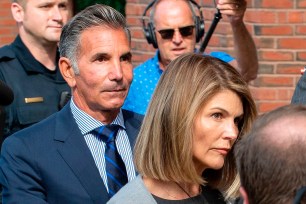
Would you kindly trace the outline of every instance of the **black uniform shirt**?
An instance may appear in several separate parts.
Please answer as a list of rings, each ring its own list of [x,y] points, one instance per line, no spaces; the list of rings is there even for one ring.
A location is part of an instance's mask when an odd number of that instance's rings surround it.
[[[53,79],[62,81],[64,80],[59,70],[58,65],[57,63],[56,66],[56,70],[52,71],[46,68],[45,66],[35,59],[28,49],[24,44],[21,39],[19,35],[18,35],[15,40],[12,44],[12,48],[15,53],[15,54],[19,61],[22,65],[24,69],[28,72],[40,73]],[[57,52],[56,62],[57,61],[59,60],[59,52]]]
[[[18,35],[12,44],[0,48],[0,79],[4,81],[14,92],[14,100],[12,104],[5,107],[5,120],[4,135],[5,137],[19,130],[38,122],[56,112],[69,100],[70,92],[70,88],[62,77],[57,64],[56,69],[57,70],[51,71],[35,59]],[[57,62],[59,58],[59,53],[57,53]]]

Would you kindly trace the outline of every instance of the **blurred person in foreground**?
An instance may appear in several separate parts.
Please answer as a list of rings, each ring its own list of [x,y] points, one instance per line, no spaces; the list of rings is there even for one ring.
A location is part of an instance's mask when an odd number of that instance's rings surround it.
[[[3,138],[5,122],[5,116],[4,107],[9,105],[13,102],[14,98],[14,95],[10,87],[7,86],[4,82],[0,80],[0,140],[2,145],[2,143],[4,138]],[[1,150],[1,145],[0,148]]]
[[[131,45],[130,31],[127,27],[125,18],[117,11],[109,6],[101,5],[93,5],[80,12],[69,22],[63,28],[59,45],[60,55],[59,65],[61,73],[71,88],[72,98],[63,109],[44,120],[28,128],[19,131],[6,139],[3,144],[0,161],[0,182],[3,187],[3,203],[72,203],[76,204],[93,203],[105,203],[125,184],[136,177],[136,174],[132,159],[132,149],[142,121],[142,116],[132,112],[121,109],[132,80]]]
[[[6,106],[12,103],[14,99],[14,95],[12,89],[8,86],[2,81],[0,79],[0,106]]]
[[[306,107],[299,105],[288,105],[274,110],[259,117],[255,122],[249,134],[240,141],[235,150],[238,170],[241,178],[241,189],[240,189],[244,204],[295,204],[306,203],[306,196],[304,196],[306,189],[306,125]]]
[[[15,99],[11,105],[5,107],[5,124],[4,133],[5,137],[10,135],[19,130],[38,122],[56,112],[63,106],[66,101],[61,98],[68,97],[70,93],[70,88],[62,77],[58,67],[59,54],[58,49],[58,44],[62,28],[72,16],[72,0],[14,0],[11,4],[11,12],[17,24],[18,30],[18,34],[13,43],[0,48],[0,80],[4,81],[13,91]]]
[[[229,200],[233,200],[239,195],[239,178],[236,168],[235,158],[233,152],[236,144],[250,128],[253,121],[257,114],[256,108],[247,84],[236,70],[230,65],[216,58],[189,53],[181,56],[172,61],[162,76],[154,93],[135,145],[134,160],[136,168],[140,175],[134,180],[121,189],[109,202],[110,204],[117,203],[131,203],[136,204],[144,203],[148,204],[177,202],[184,203],[195,203],[222,204]]]
[[[154,47],[158,49],[154,57],[141,64],[134,69],[134,78],[128,95],[123,107],[127,109],[138,113],[145,114],[155,88],[158,81],[170,62],[182,54],[187,53],[191,53],[195,51],[196,43],[199,42],[204,34],[204,20],[200,13],[198,6],[194,1],[186,0],[158,0],[154,2],[151,10],[150,19],[148,26],[144,28],[148,40],[152,43]],[[218,0],[217,7],[223,15],[228,17],[233,36],[236,59],[223,52],[213,52],[209,54],[229,63],[235,67],[247,82],[256,78],[258,69],[257,51],[252,38],[247,30],[243,20],[247,5],[246,0]]]

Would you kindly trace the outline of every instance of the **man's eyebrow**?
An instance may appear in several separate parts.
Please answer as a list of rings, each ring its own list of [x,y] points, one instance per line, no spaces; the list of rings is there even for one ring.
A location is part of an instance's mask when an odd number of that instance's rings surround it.
[[[120,56],[123,57],[132,57],[132,53],[130,51],[128,52],[124,53]]]
[[[103,53],[97,53],[92,56],[91,56],[90,60],[92,61],[98,58],[104,57],[107,58],[109,57],[109,54],[107,53],[101,52]]]

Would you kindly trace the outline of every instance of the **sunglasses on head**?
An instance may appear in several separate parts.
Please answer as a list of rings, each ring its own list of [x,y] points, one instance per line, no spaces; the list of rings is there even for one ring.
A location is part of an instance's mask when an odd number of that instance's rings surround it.
[[[196,26],[193,25],[189,25],[191,26],[187,26],[178,28],[179,31],[182,37],[187,37],[193,34],[194,27]],[[163,30],[158,30],[158,31],[160,34],[162,38],[167,40],[172,39],[175,31],[175,29],[161,29]]]

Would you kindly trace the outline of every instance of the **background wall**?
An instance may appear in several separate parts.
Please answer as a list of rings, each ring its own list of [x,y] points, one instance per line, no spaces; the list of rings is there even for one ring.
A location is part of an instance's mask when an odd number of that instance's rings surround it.
[[[10,9],[11,1],[12,0],[0,0],[0,46],[11,42],[14,40],[15,36],[17,33],[15,21],[13,20]]]
[[[269,0],[247,0],[248,6],[244,19],[249,31],[253,37],[258,51],[258,56],[260,68],[258,76],[256,80],[250,82],[250,88],[257,105],[259,112],[265,112],[283,105],[289,104],[296,84],[301,75],[300,71],[306,64],[306,14],[305,10],[306,6],[306,0],[279,0],[275,1]],[[126,0],[126,16],[132,31],[132,38],[133,58],[135,65],[139,64],[155,54],[152,46],[147,44],[142,31],[141,22],[142,13],[151,0]],[[231,28],[227,21],[226,16],[223,16],[216,29],[210,41],[206,51],[217,50],[225,51],[234,56],[233,47],[233,41],[231,32]],[[10,0],[0,0],[0,46],[11,42],[14,38],[16,34],[15,22],[12,19],[10,12]],[[203,12],[205,20],[205,29],[208,30],[215,11],[213,0],[196,0],[200,5],[204,7]]]

